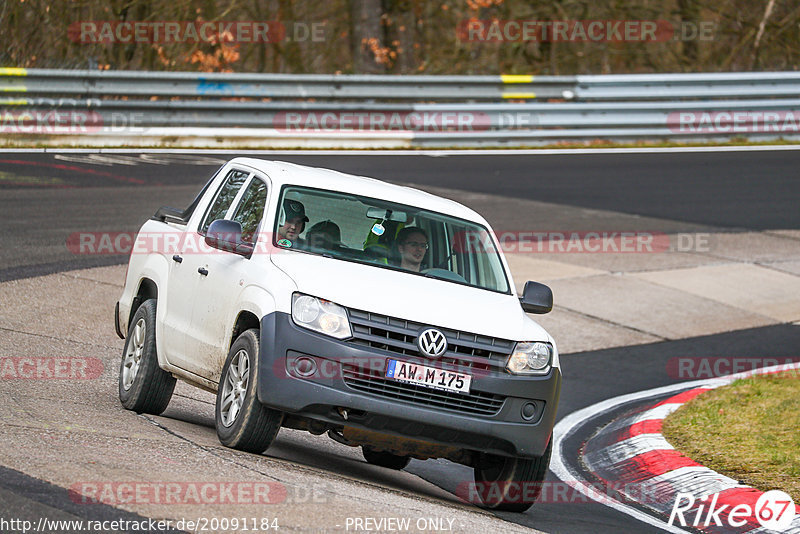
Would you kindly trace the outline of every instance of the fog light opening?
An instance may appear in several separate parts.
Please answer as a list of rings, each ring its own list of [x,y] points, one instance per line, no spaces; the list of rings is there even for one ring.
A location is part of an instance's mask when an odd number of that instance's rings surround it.
[[[317,370],[317,366],[316,362],[312,359],[307,357],[300,357],[295,360],[294,365],[294,369],[297,374],[302,377],[309,377],[315,374]]]
[[[522,418],[529,421],[533,419],[536,415],[537,411],[537,407],[535,403],[528,402],[522,406],[521,413]]]

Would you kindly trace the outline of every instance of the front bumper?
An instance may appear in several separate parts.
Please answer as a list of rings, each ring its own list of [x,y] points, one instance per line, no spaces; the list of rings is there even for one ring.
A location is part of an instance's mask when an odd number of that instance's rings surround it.
[[[556,367],[544,376],[515,376],[505,372],[487,371],[472,373],[461,368],[456,371],[472,374],[471,394],[499,399],[499,408],[491,413],[463,413],[456,394],[451,406],[442,406],[442,395],[436,390],[414,388],[422,397],[414,399],[395,393],[354,389],[350,369],[357,368],[362,377],[374,371],[370,378],[380,385],[386,381],[379,375],[386,359],[409,360],[427,365],[436,364],[413,357],[400,355],[331,338],[296,326],[288,313],[275,312],[262,318],[258,394],[260,402],[280,411],[336,425],[343,425],[482,452],[529,458],[542,456],[553,432],[562,376]],[[318,372],[309,377],[301,377],[294,365],[298,356],[314,360]],[[404,386],[392,382],[390,388],[395,392]],[[348,420],[342,417],[340,408],[348,410]],[[437,401],[425,401],[425,395]]]

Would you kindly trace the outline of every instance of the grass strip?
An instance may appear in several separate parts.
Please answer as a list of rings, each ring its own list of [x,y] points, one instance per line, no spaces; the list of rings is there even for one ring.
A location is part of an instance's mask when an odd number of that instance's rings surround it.
[[[790,494],[796,502],[800,502],[800,370],[792,370],[772,375],[762,375],[740,380],[697,396],[665,419],[662,431],[667,440],[679,451],[703,465],[747,485],[763,491],[780,489]]]

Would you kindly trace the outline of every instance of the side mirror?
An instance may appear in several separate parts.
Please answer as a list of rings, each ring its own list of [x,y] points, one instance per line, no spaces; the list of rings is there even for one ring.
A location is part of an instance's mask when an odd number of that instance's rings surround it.
[[[522,307],[525,312],[537,314],[545,314],[551,311],[553,306],[553,297],[552,290],[546,285],[532,281],[527,281],[524,287],[523,294],[519,299]]]
[[[253,245],[242,240],[242,228],[239,222],[228,220],[220,219],[212,222],[208,229],[205,238],[205,243],[210,247],[250,258],[254,249]]]

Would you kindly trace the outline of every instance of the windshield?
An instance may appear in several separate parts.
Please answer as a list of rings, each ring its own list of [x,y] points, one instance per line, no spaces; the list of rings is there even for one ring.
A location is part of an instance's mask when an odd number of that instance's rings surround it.
[[[509,293],[509,283],[500,258],[488,231],[484,226],[443,214],[393,202],[326,190],[290,186],[283,189],[274,235],[274,245],[279,248],[321,255],[435,278],[498,292]]]

